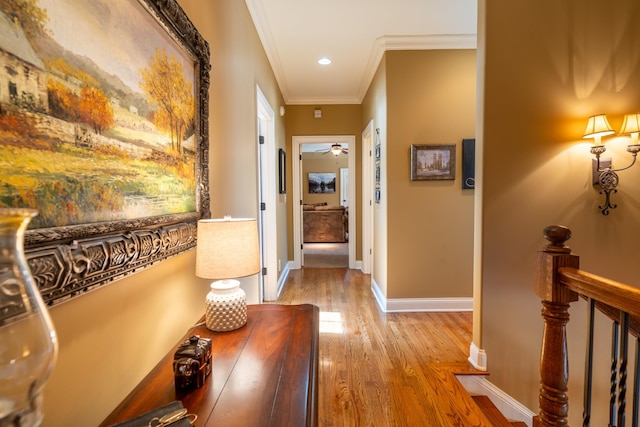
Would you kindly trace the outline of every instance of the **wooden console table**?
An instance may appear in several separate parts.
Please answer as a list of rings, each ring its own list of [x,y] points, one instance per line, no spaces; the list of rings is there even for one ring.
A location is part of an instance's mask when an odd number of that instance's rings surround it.
[[[229,332],[210,332],[203,324],[190,329],[184,338],[195,335],[212,339],[212,373],[201,388],[177,393],[174,386],[173,355],[179,342],[107,418],[100,426],[106,426],[126,420],[176,400],[180,400],[188,411],[198,415],[195,426],[256,427],[266,427],[317,426],[317,391],[319,316],[318,307],[311,305],[265,305],[248,305],[248,322],[243,328]]]

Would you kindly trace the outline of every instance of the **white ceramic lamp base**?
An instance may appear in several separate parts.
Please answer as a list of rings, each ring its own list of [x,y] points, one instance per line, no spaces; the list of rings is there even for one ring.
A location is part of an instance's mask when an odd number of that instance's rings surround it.
[[[205,324],[208,329],[221,332],[235,330],[245,325],[247,320],[246,294],[239,286],[239,281],[235,280],[221,280],[212,283],[210,292],[206,295],[206,303]]]

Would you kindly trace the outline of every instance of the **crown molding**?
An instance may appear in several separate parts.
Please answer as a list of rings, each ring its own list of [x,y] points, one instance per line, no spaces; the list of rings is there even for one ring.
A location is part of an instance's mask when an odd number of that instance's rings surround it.
[[[424,35],[418,36],[382,36],[376,39],[368,60],[362,80],[355,95],[346,97],[293,97],[290,91],[274,40],[267,23],[266,15],[262,1],[258,0],[244,0],[249,12],[268,60],[271,66],[285,104],[292,105],[361,104],[385,52],[391,50],[426,50],[449,49],[477,49],[477,34]]]
[[[434,35],[412,36],[383,36],[378,38],[371,52],[358,92],[359,104],[363,100],[376,72],[381,60],[386,51],[395,50],[430,50],[453,49],[477,49],[477,34],[452,34],[450,35]]]
[[[286,104],[291,104],[287,101],[290,95],[288,86],[282,66],[279,59],[279,54],[268,25],[264,8],[260,0],[244,0],[251,17],[268,60],[271,65],[272,69],[281,92]]]
[[[298,98],[291,98],[287,99],[285,96],[285,101],[287,105],[323,105],[340,104],[338,105],[347,104],[359,104],[363,101],[358,97],[354,96],[352,97],[318,97],[306,98],[302,97]]]

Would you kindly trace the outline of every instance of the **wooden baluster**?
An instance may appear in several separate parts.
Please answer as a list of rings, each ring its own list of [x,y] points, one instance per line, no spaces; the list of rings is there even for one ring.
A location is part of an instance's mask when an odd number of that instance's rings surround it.
[[[544,229],[544,237],[550,242],[542,251],[538,252],[536,274],[536,293],[542,300],[542,316],[544,323],[540,370],[541,370],[541,384],[539,396],[540,411],[538,416],[534,418],[534,426],[557,427],[568,425],[568,398],[567,394],[568,372],[568,361],[566,331],[566,325],[569,320],[569,309],[570,303],[579,299],[577,295],[560,284],[556,273],[560,267],[572,267],[577,268],[579,264],[579,257],[571,254],[570,248],[563,244],[571,237],[571,232],[568,228],[561,226],[551,226]]]

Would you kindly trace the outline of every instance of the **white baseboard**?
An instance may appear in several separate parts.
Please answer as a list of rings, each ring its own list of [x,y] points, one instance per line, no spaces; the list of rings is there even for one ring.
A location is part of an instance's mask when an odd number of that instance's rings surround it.
[[[483,371],[487,371],[487,358],[485,350],[478,348],[473,341],[470,345],[470,355],[468,359],[472,366],[479,370]]]
[[[532,427],[533,418],[536,414],[491,383],[486,376],[462,375],[456,377],[466,390],[471,393],[487,396],[506,418],[512,421],[523,421],[528,427]]]
[[[373,278],[371,279],[372,291],[381,310],[385,312],[426,312],[473,311],[473,297],[467,297],[433,298],[415,298],[393,299],[387,299]]]
[[[279,298],[288,277],[288,275],[290,271],[290,263],[285,263],[284,265],[284,269],[278,280],[278,287],[276,297],[277,300]]]
[[[295,270],[303,268],[299,265],[295,265],[297,264],[292,260],[287,263],[286,262],[286,267],[290,270]],[[355,263],[355,269],[362,270],[362,260],[356,260]]]
[[[377,303],[379,307],[382,311],[386,311],[386,298],[375,280],[372,275],[371,280],[371,288]]]

